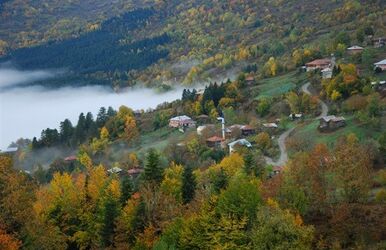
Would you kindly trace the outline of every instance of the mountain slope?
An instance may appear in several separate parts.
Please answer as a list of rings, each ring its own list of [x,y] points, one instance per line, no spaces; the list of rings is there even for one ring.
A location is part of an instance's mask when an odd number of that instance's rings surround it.
[[[139,83],[152,86],[179,82],[190,83],[226,78],[232,75],[232,69],[240,70],[251,64],[257,64],[257,71],[264,76],[270,73],[263,67],[270,57],[276,57],[277,71],[292,70],[298,63],[292,57],[293,51],[307,49],[310,53],[304,53],[302,60],[328,55],[354,43],[363,44],[365,41],[358,41],[358,31],[370,27],[375,35],[385,35],[386,26],[383,18],[386,5],[384,1],[307,1],[303,0],[285,1],[250,0],[218,1],[188,0],[190,1],[147,1],[143,3],[131,2],[118,10],[113,9],[123,3],[118,2],[109,5],[95,4],[99,13],[108,12],[110,16],[118,15],[130,9],[151,8],[155,14],[137,27],[121,32],[119,43],[114,44],[116,53],[124,54],[128,52],[126,44],[159,37],[165,33],[171,39],[166,43],[157,44],[153,51],[167,51],[168,57],[158,62],[165,54],[153,58],[150,63],[142,66],[133,66],[128,62],[121,62],[119,67],[108,63],[112,67],[95,68],[94,72],[86,70],[88,74],[113,81],[114,85],[123,86]],[[68,9],[55,11],[60,15],[72,16],[71,25],[79,25],[83,22],[90,24],[89,29],[80,29],[78,33],[66,37],[65,28],[58,28],[58,35],[53,39],[60,40],[67,38],[63,43],[75,43],[86,36],[92,36],[103,31],[103,21],[109,15],[86,15],[78,22],[81,9],[71,12],[75,5]],[[28,50],[21,52],[7,50],[11,57],[6,58],[22,62],[23,52],[29,54]],[[111,51],[111,43],[96,42],[99,51]],[[62,60],[64,65],[53,64],[68,68],[78,68],[83,66]],[[18,47],[25,46],[9,36],[5,41]],[[137,51],[129,56],[129,60],[139,58],[142,51]],[[338,34],[344,30],[348,39],[339,39]],[[4,8],[12,9],[14,1],[9,1]],[[33,54],[37,61],[43,61],[43,56]],[[96,62],[92,56],[89,60],[88,64]],[[30,29],[27,34],[33,34],[36,30]],[[30,65],[38,65],[32,60]],[[56,27],[53,21],[50,28]],[[46,41],[42,38],[37,43]],[[103,57],[97,57],[101,60],[107,59]],[[15,33],[20,35],[24,32]]]

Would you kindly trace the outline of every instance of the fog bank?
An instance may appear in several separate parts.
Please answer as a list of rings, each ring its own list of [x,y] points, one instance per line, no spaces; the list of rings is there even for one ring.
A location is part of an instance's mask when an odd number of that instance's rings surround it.
[[[67,118],[76,126],[78,117],[81,112],[92,112],[95,117],[100,107],[106,107],[111,106],[116,109],[123,105],[127,106],[135,110],[142,109],[155,108],[157,105],[166,101],[172,101],[180,98],[182,92],[180,89],[171,91],[164,93],[157,93],[153,90],[149,89],[131,89],[119,94],[113,92],[108,88],[97,86],[80,87],[74,88],[72,87],[49,90],[39,86],[29,87],[17,87],[1,90],[1,87],[25,83],[33,78],[34,80],[52,77],[52,73],[45,71],[36,71],[0,70],[0,148],[5,149],[11,142],[16,140],[21,137],[26,138],[39,137],[42,129],[49,128],[59,128],[59,122]]]

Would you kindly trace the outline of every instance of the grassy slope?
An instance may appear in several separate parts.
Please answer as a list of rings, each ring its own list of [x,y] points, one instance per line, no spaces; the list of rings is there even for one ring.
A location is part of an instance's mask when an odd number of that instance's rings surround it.
[[[335,144],[339,137],[352,133],[353,133],[361,140],[363,140],[371,138],[376,139],[381,133],[372,129],[367,126],[362,125],[357,122],[353,116],[346,116],[347,126],[339,129],[333,132],[327,133],[320,133],[317,128],[320,122],[316,120],[309,123],[305,123],[297,128],[292,135],[293,138],[306,138],[311,145],[310,146],[320,143],[323,143],[331,147]]]
[[[306,79],[306,74],[299,74],[295,71],[282,75],[270,78],[265,79],[258,81],[257,86],[252,88],[253,90],[258,91],[258,96],[254,99],[258,100],[262,98],[270,98],[277,97],[290,91],[300,86]]]

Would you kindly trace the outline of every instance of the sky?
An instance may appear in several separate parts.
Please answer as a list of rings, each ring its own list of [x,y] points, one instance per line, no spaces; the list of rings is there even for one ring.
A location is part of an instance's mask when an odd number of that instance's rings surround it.
[[[130,107],[134,110],[141,109],[155,108],[157,105],[166,101],[172,101],[180,98],[182,93],[181,89],[177,89],[161,94],[149,89],[131,89],[118,94],[105,87],[98,86],[76,87],[68,87],[57,89],[46,89],[40,86],[18,87],[18,85],[55,76],[55,72],[42,70],[34,71],[25,71],[8,68],[0,68],[0,149],[5,149],[12,142],[22,137],[32,139],[34,136],[39,137],[42,130],[48,128],[58,128],[60,122],[67,118],[75,125],[80,113],[92,112],[95,117],[100,107],[106,107],[111,106],[116,109],[123,105]]]

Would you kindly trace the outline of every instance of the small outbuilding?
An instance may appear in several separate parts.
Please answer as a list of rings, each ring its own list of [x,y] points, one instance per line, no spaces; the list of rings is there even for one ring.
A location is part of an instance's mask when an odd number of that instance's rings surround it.
[[[275,123],[265,123],[262,125],[266,128],[274,129],[278,128],[278,125]]]

